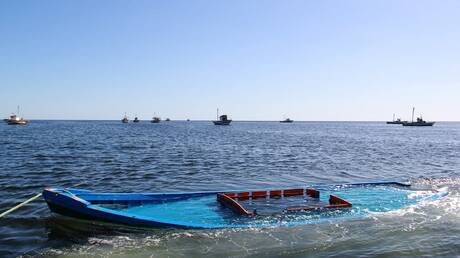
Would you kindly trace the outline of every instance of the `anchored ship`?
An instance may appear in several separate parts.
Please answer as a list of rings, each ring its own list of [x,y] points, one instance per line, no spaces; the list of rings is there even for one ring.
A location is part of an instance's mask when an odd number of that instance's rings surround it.
[[[285,119],[280,121],[280,123],[293,123],[294,121],[292,119],[288,118]]]
[[[129,120],[126,114],[125,114],[122,120],[121,119],[122,123],[128,123],[129,121]]]
[[[151,123],[160,123],[161,119],[158,117],[153,117],[151,121]]]
[[[415,107],[413,107],[412,114],[412,118],[411,122],[403,122],[402,125],[405,126],[432,126],[436,123],[434,122],[428,122],[424,120],[423,120],[422,116],[418,117],[417,117],[416,121],[414,121],[414,117]]]
[[[214,125],[231,125],[229,124],[233,121],[230,119],[228,119],[227,115],[220,115],[219,117],[219,109],[217,109],[217,120],[213,121]]]
[[[10,115],[10,118],[6,119],[4,119],[5,122],[10,125],[25,125],[29,122],[23,118],[19,116],[19,105],[17,108],[17,112],[15,115],[14,113]]]

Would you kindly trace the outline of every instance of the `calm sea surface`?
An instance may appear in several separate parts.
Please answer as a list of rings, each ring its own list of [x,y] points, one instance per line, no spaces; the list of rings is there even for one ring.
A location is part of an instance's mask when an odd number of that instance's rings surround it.
[[[460,123],[437,123],[433,128],[409,128],[381,123],[335,122],[299,122],[291,124],[282,124],[275,122],[235,122],[229,127],[214,126],[209,122],[168,122],[153,124],[147,122],[124,124],[118,121],[33,121],[27,126],[10,126],[0,123],[0,212],[40,192],[46,186],[71,186],[102,191],[147,191],[151,192],[273,187],[317,183],[369,181],[384,179],[410,180],[417,188],[434,189],[447,186],[451,194],[441,200],[421,203],[395,212],[374,214],[367,217],[340,222],[323,223],[281,228],[213,230],[139,229],[76,220],[51,214],[43,200],[36,201],[0,220],[0,257],[30,256],[47,257],[237,257],[276,257],[280,256],[295,257],[352,257],[378,255],[388,257],[419,256],[451,257],[460,255]]]

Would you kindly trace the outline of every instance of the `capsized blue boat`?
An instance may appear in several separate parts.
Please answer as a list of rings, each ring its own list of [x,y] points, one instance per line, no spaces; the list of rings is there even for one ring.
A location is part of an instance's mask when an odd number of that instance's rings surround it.
[[[419,191],[412,189],[408,183],[392,182],[375,182],[369,183],[330,185],[318,185],[313,187],[243,191],[217,191],[182,193],[98,193],[82,189],[48,188],[43,191],[43,196],[52,212],[77,218],[123,224],[132,226],[151,227],[208,228],[234,228],[288,226],[364,216],[372,212],[385,212],[400,209],[426,199],[435,200],[447,195],[447,191]]]

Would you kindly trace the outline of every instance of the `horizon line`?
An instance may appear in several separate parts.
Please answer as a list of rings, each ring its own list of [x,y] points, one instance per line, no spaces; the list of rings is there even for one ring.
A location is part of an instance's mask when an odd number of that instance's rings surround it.
[[[121,119],[45,119],[39,118],[41,119],[25,119],[28,121],[121,121]],[[299,122],[386,122],[389,120],[293,120],[294,123]],[[283,120],[232,120],[232,122],[279,122]],[[188,122],[208,122],[215,121],[214,119],[190,119]],[[160,120],[163,122],[174,122],[174,121],[178,122],[182,121],[187,122],[188,119],[171,119],[170,121]],[[439,121],[431,121],[436,123],[443,122],[460,122],[460,121],[456,120],[441,120]],[[144,120],[140,119],[139,121],[144,122],[150,122],[152,119]],[[134,121],[131,118],[130,122]]]

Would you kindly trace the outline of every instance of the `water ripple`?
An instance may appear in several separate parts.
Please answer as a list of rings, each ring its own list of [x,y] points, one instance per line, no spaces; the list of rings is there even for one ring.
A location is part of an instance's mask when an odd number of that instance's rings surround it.
[[[257,230],[228,230],[206,231],[155,230],[141,231],[108,226],[52,216],[43,202],[35,202],[0,221],[0,256],[5,257],[26,254],[33,256],[86,256],[112,257],[167,256],[208,257],[225,256],[332,256],[454,256],[460,254],[460,197],[459,193],[460,181],[460,123],[438,123],[432,128],[407,128],[376,123],[352,123],[314,122],[293,124],[236,122],[228,127],[216,127],[208,122],[185,122],[122,124],[118,121],[34,121],[25,127],[13,127],[0,124],[0,136],[0,210],[4,210],[32,196],[48,186],[74,186],[103,191],[190,191],[236,188],[255,188],[331,182],[349,182],[384,179],[411,179],[419,188],[449,187],[450,195],[443,202],[430,202],[389,214],[376,214],[367,218],[340,223]]]

